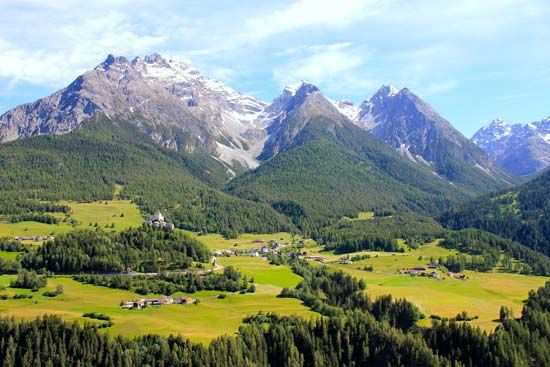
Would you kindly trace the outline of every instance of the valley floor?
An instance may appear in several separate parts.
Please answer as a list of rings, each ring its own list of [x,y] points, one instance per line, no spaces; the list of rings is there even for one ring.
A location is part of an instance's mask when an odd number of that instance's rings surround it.
[[[461,280],[445,276],[439,280],[426,277],[397,274],[398,270],[425,264],[431,256],[436,258],[456,253],[456,251],[442,248],[435,242],[404,253],[372,252],[363,252],[349,255],[368,254],[370,258],[354,262],[350,264],[342,264],[339,259],[344,255],[336,255],[332,252],[319,252],[318,254],[327,259],[327,265],[343,270],[353,276],[365,280],[367,284],[366,292],[374,298],[379,295],[390,294],[395,297],[399,298],[403,297],[417,305],[427,317],[419,322],[429,326],[431,314],[443,317],[454,317],[462,311],[467,311],[470,316],[480,317],[470,322],[490,332],[499,324],[494,320],[498,319],[500,307],[505,306],[513,310],[516,316],[520,315],[524,300],[527,298],[528,292],[541,286],[550,279],[540,276],[531,276],[498,272],[476,272],[467,270],[463,272],[469,279]],[[363,270],[368,264],[374,268],[372,272]],[[421,255],[423,260],[418,260]]]
[[[68,277],[56,277],[48,279],[48,289],[53,290],[57,284],[64,286],[64,295],[53,298],[42,296],[45,289],[32,293],[28,290],[8,288],[9,282],[16,276],[0,275],[0,286],[6,287],[0,294],[5,294],[10,298],[0,301],[0,316],[32,318],[45,314],[58,314],[67,319],[82,322],[95,322],[81,316],[87,312],[103,313],[111,317],[115,323],[106,332],[132,336],[146,333],[181,334],[194,340],[205,342],[220,335],[236,332],[244,317],[261,311],[317,317],[297,299],[277,297],[283,287],[295,287],[302,280],[287,267],[270,265],[264,258],[247,256],[217,257],[218,267],[232,266],[248,277],[253,277],[256,285],[256,293],[246,294],[228,293],[226,299],[218,299],[219,291],[203,291],[195,293],[191,297],[200,299],[199,305],[166,305],[138,311],[123,310],[119,306],[120,301],[143,298],[132,292],[82,284]],[[259,248],[270,241],[289,243],[298,240],[303,241],[308,255],[319,256],[325,260],[325,264],[365,280],[367,284],[366,292],[373,297],[390,293],[393,297],[403,297],[417,305],[426,316],[420,323],[426,325],[430,322],[429,316],[453,317],[465,310],[471,316],[478,316],[472,323],[487,331],[494,330],[501,306],[507,306],[518,316],[529,291],[543,285],[549,278],[497,272],[483,273],[465,270],[468,280],[460,280],[445,276],[439,280],[425,277],[396,274],[402,269],[426,264],[430,257],[438,258],[458,253],[438,246],[437,241],[403,253],[373,252],[360,252],[349,255],[370,255],[367,259],[346,263],[342,262],[343,255],[325,251],[313,241],[295,237],[287,233],[265,234],[244,234],[235,239],[225,239],[219,234],[200,235],[192,232],[188,232],[212,250],[246,251]],[[63,202],[71,207],[71,215],[55,214],[63,221],[59,224],[50,225],[36,222],[0,223],[0,237],[32,236],[64,233],[75,228],[100,228],[108,230],[120,230],[141,225],[142,217],[137,207],[129,201],[114,200],[91,203]],[[1,251],[0,258],[14,260],[18,253]],[[13,294],[33,294],[33,299],[12,299]],[[363,213],[365,220],[373,216],[369,213]],[[366,266],[372,267],[373,272],[364,270]],[[74,225],[68,224],[72,218]]]
[[[288,267],[269,265],[267,261],[258,258],[232,257],[220,262],[224,265],[233,265],[247,275],[254,276],[256,284],[256,292],[247,294],[227,293],[226,299],[218,299],[219,291],[202,291],[194,293],[190,297],[201,299],[199,305],[165,305],[158,307],[151,307],[141,310],[122,310],[119,305],[122,300],[130,300],[157,296],[152,294],[146,297],[127,291],[91,285],[82,284],[68,277],[55,277],[48,280],[48,290],[53,290],[57,284],[64,286],[64,294],[51,299],[42,295],[46,288],[34,293],[24,289],[5,288],[0,294],[7,294],[10,298],[15,294],[33,294],[33,299],[15,299],[0,300],[0,316],[10,316],[25,318],[33,318],[46,314],[55,314],[69,320],[77,320],[83,323],[91,320],[81,316],[88,311],[109,315],[115,324],[106,330],[110,333],[131,336],[153,333],[162,335],[179,334],[196,341],[206,342],[221,335],[235,333],[245,317],[260,312],[274,312],[284,315],[295,314],[307,317],[316,317],[316,313],[311,312],[296,299],[276,298],[283,287],[294,287],[302,279],[291,272]],[[0,285],[7,286],[15,276],[0,276]]]

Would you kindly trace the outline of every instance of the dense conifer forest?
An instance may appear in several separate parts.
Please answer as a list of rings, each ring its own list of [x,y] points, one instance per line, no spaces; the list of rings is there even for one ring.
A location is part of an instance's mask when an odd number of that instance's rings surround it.
[[[433,213],[449,207],[461,198],[470,197],[474,195],[461,189],[452,188],[446,183],[434,177],[432,173],[401,159],[397,154],[375,138],[359,129],[347,126],[332,127],[331,122],[321,118],[316,118],[302,131],[291,148],[264,163],[257,169],[246,172],[229,182],[226,189],[229,193],[248,199],[269,204],[292,219],[297,226],[308,234],[316,233],[322,227],[333,223],[338,216],[354,216],[360,211],[393,212],[411,211],[426,214]],[[331,128],[336,131],[328,132]]]
[[[60,136],[41,136],[0,145],[0,188],[0,214],[16,216],[27,214],[50,212],[65,212],[69,209],[65,206],[40,202],[62,200],[90,201],[113,199],[115,184],[123,187],[120,197],[134,200],[146,214],[161,209],[175,225],[182,228],[206,232],[218,232],[230,236],[245,232],[272,232],[293,230],[294,226],[289,220],[268,206],[230,196],[219,191],[228,177],[225,167],[206,154],[191,155],[162,148],[130,124],[123,121],[114,122],[100,116],[91,121],[82,129]]]
[[[63,273],[68,274],[86,272],[99,273],[117,273],[130,269],[136,271],[155,272],[159,269],[184,269],[189,267],[193,261],[209,262],[210,251],[200,242],[181,232],[158,231],[146,225],[137,229],[131,229],[118,233],[110,233],[97,230],[77,230],[48,241],[41,246],[31,249],[22,256],[21,261],[23,267],[34,269],[44,269],[57,273]]]
[[[504,191],[491,195],[486,195],[467,204],[461,205],[445,213],[440,217],[440,221],[449,228],[457,229],[473,227],[488,231],[519,242],[545,254],[550,255],[550,220],[548,216],[550,209],[550,171],[546,171],[531,181],[510,191]]]

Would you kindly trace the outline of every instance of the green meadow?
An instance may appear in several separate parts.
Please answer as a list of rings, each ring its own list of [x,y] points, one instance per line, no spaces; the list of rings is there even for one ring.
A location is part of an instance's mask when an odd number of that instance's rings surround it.
[[[111,200],[89,203],[65,202],[59,202],[61,204],[70,206],[71,211],[67,216],[60,213],[52,214],[60,219],[59,224],[48,224],[29,221],[13,223],[0,222],[0,237],[35,236],[54,235],[68,232],[76,228],[90,228],[96,224],[100,227],[106,230],[120,230],[141,225],[143,219],[136,205],[127,200]],[[70,224],[72,219],[74,226]]]
[[[372,252],[361,252],[370,255],[368,259],[357,261],[352,264],[341,264],[338,259],[343,256],[321,251],[319,255],[327,258],[327,265],[336,268],[341,269],[354,276],[365,280],[367,284],[367,293],[374,297],[388,293],[397,298],[405,298],[417,305],[426,316],[435,315],[446,317],[453,317],[463,310],[467,311],[469,315],[480,317],[470,322],[486,330],[493,330],[498,324],[494,320],[498,318],[500,307],[504,305],[512,309],[515,315],[520,315],[523,303],[530,290],[536,289],[548,281],[548,277],[532,276],[495,272],[484,273],[471,271],[464,271],[469,280],[460,280],[445,276],[440,280],[424,277],[397,274],[397,270],[417,265],[425,265],[430,257],[447,256],[457,252],[437,246],[437,241],[413,250],[402,253]],[[372,272],[363,270],[368,264],[374,268]],[[420,322],[429,325],[430,319],[426,318]]]
[[[4,259],[5,260],[16,260],[17,256],[21,253],[20,252],[2,251],[0,251],[0,258]]]
[[[114,322],[113,326],[105,330],[110,333],[132,336],[148,333],[154,333],[163,335],[180,334],[197,341],[205,342],[224,334],[234,334],[246,316],[260,312],[276,312],[284,315],[295,314],[307,317],[315,317],[316,313],[311,312],[297,300],[277,297],[283,287],[293,287],[300,281],[300,277],[292,273],[288,267],[271,265],[266,261],[259,258],[245,257],[220,258],[222,265],[233,265],[247,275],[254,277],[257,292],[248,294],[226,293],[226,299],[218,299],[219,291],[201,291],[188,296],[200,299],[199,305],[166,305],[159,307],[149,307],[143,310],[124,310],[119,307],[119,302],[143,297],[128,291],[82,284],[67,277],[59,277],[49,278],[47,289],[53,290],[57,284],[63,285],[65,294],[52,298],[41,296],[46,288],[34,293],[28,290],[8,288],[9,281],[16,276],[0,276],[0,285],[8,287],[0,292],[12,296],[17,293],[33,294],[33,299],[0,300],[0,315],[24,318],[33,318],[46,314],[57,314],[68,320],[77,320],[81,322],[95,322],[81,317],[84,312],[102,313],[110,316]]]
[[[275,241],[290,243],[292,240],[292,235],[288,233],[283,232],[272,234],[252,234],[248,233],[239,235],[236,239],[225,239],[221,234],[212,234],[200,235],[195,232],[186,231],[194,236],[203,243],[211,250],[226,250],[230,249],[237,250],[244,250],[260,248],[263,244],[259,241],[264,241],[277,240]],[[296,235],[296,241],[302,238]]]
[[[219,257],[218,262],[224,266],[232,266],[236,268],[248,277],[254,277],[254,282],[262,285],[267,291],[268,287],[273,290],[273,294],[278,294],[282,288],[288,288],[296,286],[301,281],[301,277],[295,274],[286,266],[280,266],[270,265],[268,261],[257,257],[239,256],[233,256],[231,257]]]

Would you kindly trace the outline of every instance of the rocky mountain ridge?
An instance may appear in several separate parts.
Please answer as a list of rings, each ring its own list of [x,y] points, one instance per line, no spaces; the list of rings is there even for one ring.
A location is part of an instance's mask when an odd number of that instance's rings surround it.
[[[84,73],[68,86],[38,101],[13,108],[0,116],[0,141],[4,142],[30,136],[48,134],[63,134],[79,128],[84,120],[100,113],[112,118],[118,116],[131,121],[161,145],[177,150],[205,152],[225,164],[231,174],[237,167],[250,169],[286,150],[304,127],[316,116],[321,115],[336,124],[352,123],[369,131],[415,163],[428,166],[438,176],[452,183],[457,180],[464,169],[478,171],[473,175],[484,175],[495,181],[507,180],[495,166],[485,153],[456,130],[430,106],[406,88],[400,89],[385,84],[370,98],[358,106],[349,101],[331,101],[315,86],[304,81],[286,88],[271,104],[238,92],[216,80],[206,78],[189,64],[171,57],[154,54],[143,57],[137,57],[130,61],[124,57],[111,55],[94,69]]]
[[[497,118],[476,132],[471,141],[481,148],[501,167],[519,176],[529,176],[537,173],[547,168],[550,164],[550,116],[539,121],[523,124],[513,124]]]

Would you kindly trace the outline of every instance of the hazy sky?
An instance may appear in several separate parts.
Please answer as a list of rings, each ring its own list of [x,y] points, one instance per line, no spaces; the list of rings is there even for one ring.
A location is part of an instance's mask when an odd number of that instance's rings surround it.
[[[219,79],[240,91],[268,100],[275,98],[284,86],[303,79],[315,84],[330,98],[350,99],[357,103],[369,97],[383,84],[407,87],[430,103],[457,128],[469,137],[480,127],[497,117],[513,122],[531,122],[550,115],[550,0],[387,0],[383,1],[367,0],[222,1],[196,0],[179,1],[103,0],[83,1],[61,0],[0,0],[0,113],[18,104],[33,101],[65,86],[81,73],[103,61],[109,53],[130,57],[157,52],[187,59],[205,75]]]

